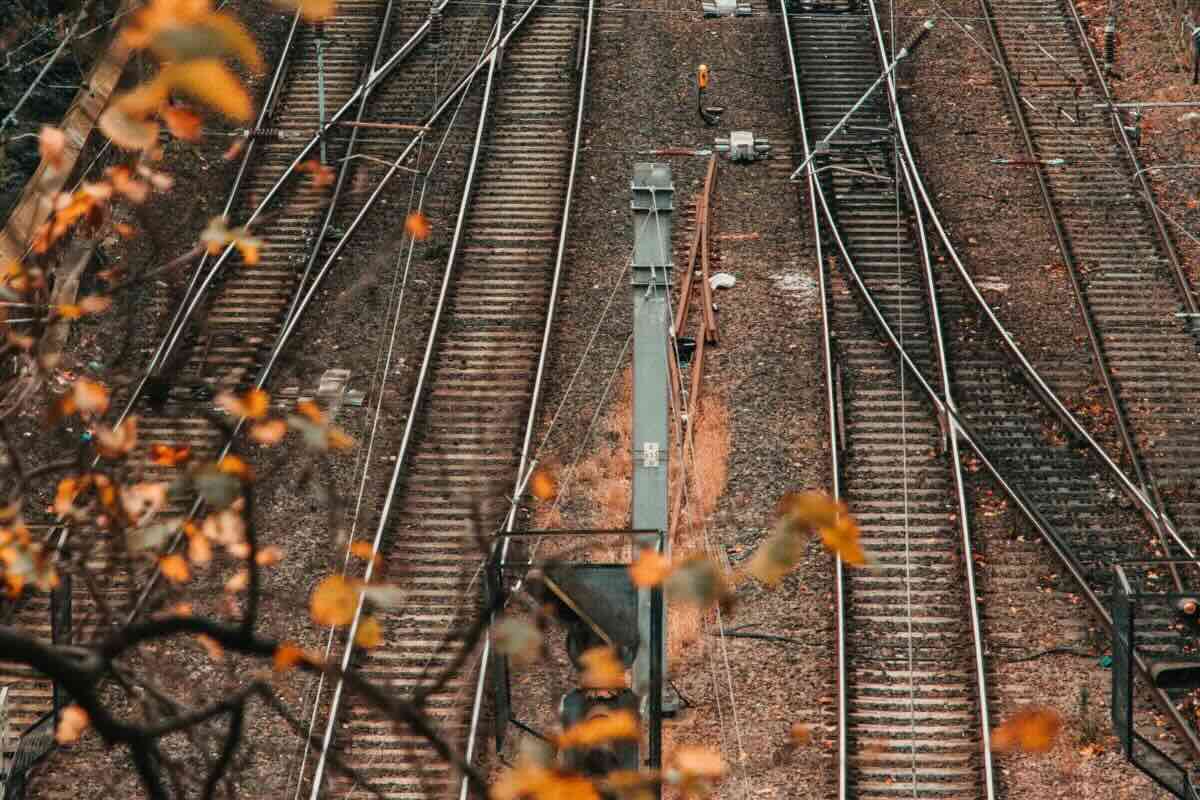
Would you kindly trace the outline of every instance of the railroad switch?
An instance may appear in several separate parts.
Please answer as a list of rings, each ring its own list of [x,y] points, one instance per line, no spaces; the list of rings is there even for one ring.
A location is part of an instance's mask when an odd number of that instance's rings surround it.
[[[743,0],[704,0],[702,5],[704,17],[751,16],[753,12],[750,2]]]
[[[771,146],[768,139],[755,137],[752,131],[731,131],[728,137],[716,137],[715,142],[716,151],[727,154],[729,160],[735,162],[751,162],[768,157],[771,151]]]

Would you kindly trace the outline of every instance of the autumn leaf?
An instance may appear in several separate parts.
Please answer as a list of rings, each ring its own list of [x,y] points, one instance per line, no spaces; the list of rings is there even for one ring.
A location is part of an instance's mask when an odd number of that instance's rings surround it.
[[[273,657],[273,667],[276,672],[283,672],[289,670],[298,664],[306,660],[306,654],[301,648],[290,642],[284,642],[279,645],[276,650]]]
[[[172,135],[183,141],[196,142],[202,138],[202,120],[198,115],[186,109],[167,106],[160,111],[160,115],[166,124],[167,128]]]
[[[1051,750],[1063,726],[1061,715],[1054,708],[1030,706],[1017,711],[993,731],[991,740],[993,748],[1000,752],[1015,751],[1029,753],[1045,753]]]
[[[225,584],[224,589],[227,593],[234,594],[244,591],[249,585],[250,576],[249,570],[243,568],[235,573]]]
[[[664,582],[665,589],[671,599],[688,603],[705,608],[717,603],[725,603],[733,596],[721,568],[711,559],[700,552],[680,562],[671,572]]]
[[[779,501],[777,509],[781,517],[786,517],[813,528],[832,527],[837,521],[839,517],[848,513],[845,504],[835,501],[824,492],[808,491],[801,493],[794,492],[785,494]]]
[[[374,607],[385,609],[396,609],[402,606],[407,597],[407,591],[397,585],[392,584],[372,583],[361,588],[361,593],[364,599]]]
[[[158,139],[159,129],[158,123],[138,118],[123,110],[119,103],[115,102],[109,105],[101,115],[98,122],[101,132],[117,146],[126,150],[144,150],[156,144]]]
[[[540,500],[544,502],[549,502],[553,500],[557,493],[557,481],[551,472],[544,468],[539,468],[534,471],[529,481],[531,493]]]
[[[725,765],[719,753],[707,747],[692,745],[680,745],[675,750],[671,759],[672,766],[686,779],[696,778],[716,780],[723,776],[725,771]]]
[[[227,454],[220,459],[217,463],[217,469],[221,472],[248,481],[253,479],[253,473],[250,467],[243,459],[236,455],[232,454]]]
[[[130,453],[136,447],[138,424],[138,416],[128,416],[115,428],[100,427],[95,430],[95,442],[97,451],[102,457],[112,460],[118,459]]]
[[[839,556],[844,563],[853,566],[861,566],[866,564],[866,556],[860,541],[860,532],[857,524],[848,514],[841,516],[833,526],[819,529],[824,544],[829,551]]]
[[[369,560],[374,557],[373,548],[371,543],[364,540],[359,540],[352,543],[350,547],[350,553],[364,560]]]
[[[205,649],[210,659],[214,661],[221,661],[224,657],[224,650],[220,643],[212,637],[206,634],[197,634],[196,639]]]
[[[64,151],[66,143],[66,137],[62,130],[49,126],[42,126],[39,135],[39,155],[45,162],[56,170],[62,168],[64,161]]]
[[[153,465],[165,467],[176,467],[190,460],[192,451],[190,446],[175,446],[159,443],[150,445],[150,460]]]
[[[195,530],[193,525],[192,532],[188,537],[188,559],[193,564],[202,567],[211,562],[213,553],[211,541],[201,531]]]
[[[322,625],[340,627],[350,624],[358,607],[360,595],[358,588],[344,577],[338,574],[324,579],[313,592],[310,599],[310,613],[314,622]]]
[[[67,477],[60,480],[57,487],[55,500],[53,506],[54,513],[61,517],[68,516],[74,509],[74,500],[83,487],[83,483],[78,477]]]
[[[60,713],[58,725],[55,735],[55,740],[60,744],[67,744],[77,741],[82,733],[89,726],[89,716],[86,711],[76,704],[72,704],[63,709]]]
[[[746,568],[747,572],[768,586],[776,586],[799,562],[803,555],[803,541],[793,526],[786,521],[780,521],[772,535],[755,551]]]
[[[640,734],[637,717],[630,710],[619,710],[609,714],[599,715],[582,721],[570,727],[556,738],[559,749],[578,747],[590,747],[616,740],[637,740]]]
[[[86,415],[103,415],[109,407],[109,394],[107,388],[102,384],[82,377],[73,384],[71,395],[75,409]]]
[[[122,506],[127,516],[136,523],[146,517],[152,516],[166,506],[168,494],[168,485],[164,482],[142,482],[120,488],[120,497]]]
[[[281,419],[273,419],[250,426],[249,437],[256,443],[269,446],[279,443],[287,433],[287,423]]]
[[[366,649],[372,649],[379,646],[383,642],[382,628],[378,620],[374,616],[366,615],[361,618],[354,637],[355,644]]]
[[[610,647],[596,647],[585,651],[579,658],[582,669],[580,684],[584,689],[622,689],[626,687],[626,680],[624,666]]]
[[[180,92],[220,112],[232,120],[238,122],[249,122],[253,114],[253,105],[249,93],[234,74],[217,59],[200,59],[170,64],[161,71],[160,76],[170,90]]]
[[[671,572],[671,560],[654,549],[648,548],[642,550],[636,561],[629,566],[629,572],[634,586],[641,588],[650,588],[661,584]]]
[[[311,175],[311,188],[321,188],[331,184],[336,180],[336,173],[331,166],[322,163],[316,159],[310,159],[301,163],[296,166],[296,171],[300,173],[306,173]]]
[[[159,559],[159,567],[164,577],[173,583],[180,584],[189,581],[191,576],[190,570],[187,562],[181,555],[175,554],[170,554]]]
[[[506,615],[491,628],[491,635],[497,652],[508,657],[517,665],[524,666],[534,663],[541,654],[543,638],[536,625],[526,618]]]
[[[223,392],[217,395],[214,404],[237,417],[244,417],[255,420],[264,419],[269,409],[270,398],[268,393],[262,389],[254,388],[239,397],[230,392]]]
[[[115,191],[137,204],[145,202],[150,192],[150,184],[134,175],[129,168],[122,166],[107,168],[106,173]]]
[[[423,241],[428,238],[431,232],[431,226],[427,217],[422,213],[417,210],[408,214],[405,221],[405,232],[413,239],[419,241]]]
[[[790,741],[792,745],[799,747],[810,745],[813,739],[811,728],[806,724],[797,722],[792,725],[790,731]]]
[[[521,762],[515,767],[503,772],[489,789],[490,800],[600,800],[599,792],[591,780],[581,776],[557,771],[538,764]]]
[[[206,245],[207,251],[210,255],[217,255],[225,246],[232,244],[237,248],[245,263],[249,265],[257,264],[259,260],[259,254],[263,245],[262,240],[250,234],[248,229],[243,226],[229,230],[225,218],[219,216],[211,219],[208,225],[201,234],[200,241]]]

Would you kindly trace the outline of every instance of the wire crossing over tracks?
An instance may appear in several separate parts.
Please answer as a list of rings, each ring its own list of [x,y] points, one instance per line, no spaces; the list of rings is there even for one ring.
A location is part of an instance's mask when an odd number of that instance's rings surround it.
[[[478,614],[483,559],[476,536],[503,524],[509,508],[484,501],[511,493],[521,459],[527,416],[536,397],[536,382],[562,249],[560,238],[576,147],[569,124],[577,113],[577,50],[586,7],[543,2],[506,4],[500,15],[508,20],[528,17],[502,51],[501,67],[489,74],[480,133],[483,146],[476,150],[412,406],[378,524],[376,545],[391,578],[410,589],[403,607],[382,615],[385,643],[368,653],[344,650],[342,660],[354,659],[364,676],[406,697],[424,689],[460,655],[453,636]],[[328,768],[326,750],[336,746],[343,761],[393,799],[441,796],[457,786],[458,776],[422,738],[397,731],[391,722],[338,689],[323,711],[324,748],[305,777],[310,796],[339,795],[350,788]],[[425,701],[427,715],[458,752],[466,752],[478,711],[473,656]]]
[[[865,547],[876,559],[869,571],[838,567],[840,721],[839,744],[839,797],[992,797],[993,788],[987,742],[986,695],[980,651],[972,646],[979,627],[974,592],[965,591],[963,544],[970,564],[969,531],[957,529],[954,520],[963,520],[958,459],[949,457],[943,429],[894,355],[885,351],[842,276],[829,266],[839,258],[830,250],[821,263],[831,425],[839,492],[853,504]],[[890,118],[884,94],[872,97],[812,162],[812,181],[827,196],[850,254],[893,329],[924,373],[934,374],[940,368],[940,338],[932,334],[927,300],[927,252],[919,224],[912,220],[888,130]],[[787,19],[805,152],[826,136],[881,75],[868,15],[826,12],[791,14]]]

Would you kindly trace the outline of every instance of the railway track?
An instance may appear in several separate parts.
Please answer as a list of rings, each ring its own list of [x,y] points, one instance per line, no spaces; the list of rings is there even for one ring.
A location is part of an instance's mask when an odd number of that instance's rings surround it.
[[[379,613],[386,643],[367,653],[341,645],[342,663],[355,663],[364,676],[404,697],[412,696],[455,660],[454,635],[478,610],[480,564],[475,525],[482,503],[511,493],[528,454],[528,438],[565,245],[563,235],[579,142],[579,115],[583,92],[578,67],[586,64],[592,8],[543,2],[507,4],[500,13],[508,20],[526,20],[502,51],[502,68],[489,75],[480,128],[481,146],[472,165],[406,427],[395,444],[395,466],[377,520],[375,547],[392,578],[408,589],[404,608]],[[399,732],[376,711],[337,688],[322,709],[323,748],[301,770],[301,791],[316,796],[346,792],[352,785],[327,767],[329,749],[390,798],[441,796],[457,789],[457,777],[424,739]],[[454,748],[470,756],[479,712],[481,677],[468,667],[457,672],[425,702],[428,716]]]
[[[954,524],[967,518],[961,505],[959,463],[950,453],[937,418],[891,352],[882,346],[846,280],[821,264],[835,477],[838,493],[852,505],[861,527],[863,545],[876,561],[869,571],[838,567],[839,649],[839,797],[873,798],[904,797],[974,798],[994,796],[982,656],[974,644],[980,614],[965,571],[972,562],[969,531]],[[920,368],[932,375],[938,370],[940,339],[932,332],[921,232],[911,218],[902,175],[894,167],[887,103],[878,95],[814,163],[848,249],[885,315]],[[845,8],[787,15],[805,154],[837,124],[881,72],[872,43],[869,16]]]
[[[990,309],[960,259],[917,172],[896,100],[894,80],[887,80],[893,122],[914,204],[923,208],[917,224],[925,219],[958,278],[946,270],[930,271],[930,308],[935,337],[944,346],[943,384],[955,386],[958,403],[944,397],[922,373],[919,348],[901,354],[912,373],[947,424],[975,454],[975,469],[984,468],[1050,547],[1089,608],[1104,625],[1112,624],[1105,600],[1115,561],[1155,558],[1161,545],[1160,510],[1132,483],[1082,425],[1074,418]],[[1187,638],[1170,608],[1148,605],[1138,630],[1144,641],[1137,656],[1143,675],[1150,658],[1183,653]],[[833,229],[837,250],[863,301],[894,348],[908,351],[864,275],[860,272],[838,224]],[[1195,733],[1164,691],[1146,689],[1173,726],[1184,747],[1196,750]],[[884,39],[873,4],[868,2],[878,49],[873,75],[878,75],[884,54]],[[832,224],[836,219],[833,201],[817,190],[813,204]],[[994,614],[984,619],[982,642],[1004,627],[1002,617]],[[1155,592],[1171,588],[1166,575],[1150,576],[1144,588]],[[1141,713],[1138,722],[1152,723],[1152,713]]]
[[[266,132],[251,139],[225,206],[228,215],[251,214],[262,199],[278,193],[282,209],[260,236],[264,242],[261,261],[253,267],[240,267],[208,285],[208,295],[188,314],[178,311],[143,381],[117,397],[125,403],[123,415],[137,413],[142,440],[189,444],[196,458],[214,458],[227,445],[202,417],[217,392],[264,384],[305,288],[313,288],[312,265],[332,248],[329,223],[346,197],[342,192],[310,191],[293,178],[298,144],[312,139],[324,112],[326,118],[356,94],[362,97],[363,76],[379,64],[385,45],[416,41],[430,10],[382,0],[352,0],[339,5],[338,15],[316,28],[293,23],[265,97],[256,129]],[[34,759],[51,746],[53,683],[30,671],[6,666],[0,684],[8,685],[9,730],[30,735],[5,743]],[[115,567],[107,553],[93,553],[87,558],[108,607],[123,615],[136,614],[153,587],[158,573],[123,565]],[[403,75],[411,94],[428,93],[433,62],[454,77],[470,66],[464,51],[450,52],[430,47],[414,56],[416,78]],[[77,583],[72,592],[72,640],[89,641],[102,625],[99,609],[88,591]],[[12,623],[51,639],[49,598],[32,595],[14,610]],[[333,166],[356,150],[354,136],[328,135],[323,156]],[[36,788],[39,797],[67,796],[72,791],[65,779],[49,775]],[[450,29],[487,28],[474,22],[480,10],[473,6],[467,14],[451,11]],[[137,465],[147,480],[173,480],[171,471],[144,461]],[[183,515],[196,510],[195,501],[184,497],[167,512]],[[385,102],[398,96],[393,83],[383,84],[378,96]],[[155,304],[169,309],[178,299],[160,290]],[[195,270],[192,289],[213,263],[206,257]],[[313,58],[320,40],[321,60]],[[278,191],[292,177],[290,188]]]
[[[1193,423],[1200,391],[1194,318],[1197,308],[1194,293],[1166,234],[1134,175],[1139,168],[1116,110],[1099,107],[1112,101],[1070,3],[1047,0],[985,0],[981,4],[989,23],[1000,80],[1009,88],[1010,110],[1019,128],[1044,200],[1044,206],[1081,306],[1100,373],[1111,374],[1111,400],[1119,426],[1127,430],[1126,459],[1144,487],[1194,543],[1200,517],[1200,502],[1188,491],[1200,474],[1200,429]],[[1172,558],[1186,555],[1168,540],[1167,552]]]

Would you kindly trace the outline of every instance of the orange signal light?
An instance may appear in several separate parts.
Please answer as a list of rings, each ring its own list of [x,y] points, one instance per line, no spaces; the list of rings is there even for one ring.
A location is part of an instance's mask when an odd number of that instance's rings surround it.
[[[697,75],[699,88],[702,90],[707,88],[709,81],[709,69],[707,65],[701,64],[698,68]]]

